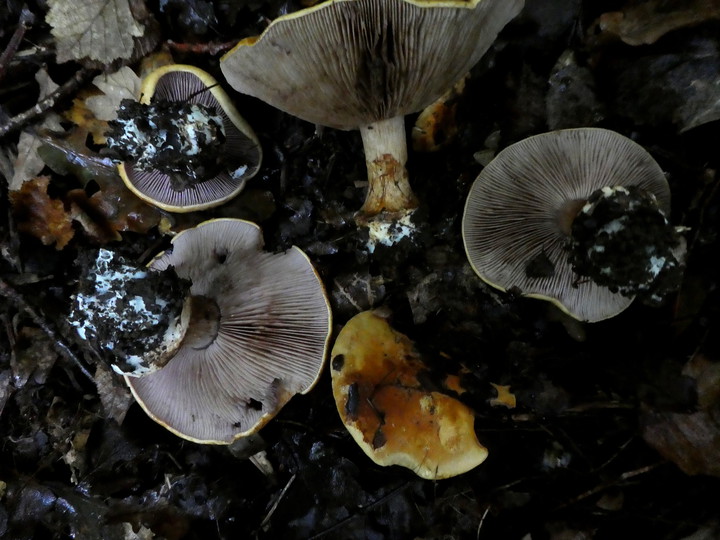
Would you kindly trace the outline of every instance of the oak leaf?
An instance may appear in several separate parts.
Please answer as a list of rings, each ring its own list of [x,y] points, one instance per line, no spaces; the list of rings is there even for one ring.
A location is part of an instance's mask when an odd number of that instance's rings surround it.
[[[47,192],[48,185],[50,180],[48,176],[42,176],[24,182],[19,190],[10,192],[9,196],[13,207],[14,216],[17,223],[18,230],[32,235],[41,240],[42,244],[49,245],[55,244],[56,249],[62,250],[74,236],[74,231],[70,215],[66,212],[62,201],[50,198]]]

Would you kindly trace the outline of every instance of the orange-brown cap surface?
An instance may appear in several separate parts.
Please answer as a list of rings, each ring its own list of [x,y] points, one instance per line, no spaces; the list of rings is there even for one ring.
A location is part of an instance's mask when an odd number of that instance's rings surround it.
[[[458,400],[444,394],[424,389],[418,379],[418,375],[423,369],[423,364],[410,339],[391,328],[386,319],[370,310],[354,316],[339,334],[331,354],[332,387],[338,411],[345,425],[357,443],[370,458],[379,465],[399,465],[409,468],[424,479],[441,479],[464,473],[483,462],[487,456],[487,450],[478,442],[474,429],[474,413]]]

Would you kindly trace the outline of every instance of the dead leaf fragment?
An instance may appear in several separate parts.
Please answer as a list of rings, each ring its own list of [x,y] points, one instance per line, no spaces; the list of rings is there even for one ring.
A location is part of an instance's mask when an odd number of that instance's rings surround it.
[[[26,130],[21,133],[17,147],[17,154],[13,164],[13,172],[9,182],[9,191],[18,190],[24,182],[37,176],[45,166],[37,151],[41,143],[40,139],[36,136],[34,131]],[[54,92],[59,87],[50,77],[45,68],[36,71],[35,78],[40,88],[38,100],[42,100]],[[55,131],[63,131],[60,122],[60,117],[57,113],[48,112],[39,127]]]
[[[118,424],[122,424],[125,416],[130,406],[134,400],[127,386],[119,381],[110,368],[102,363],[98,363],[95,372],[94,377],[98,392],[106,417],[114,419]]]
[[[66,212],[62,201],[50,198],[47,192],[50,178],[46,176],[41,176],[23,183],[20,189],[9,194],[18,228],[21,231],[36,237],[45,245],[55,244],[57,250],[63,249],[74,236],[70,215]]]
[[[422,111],[417,118],[411,133],[411,137],[413,149],[418,152],[435,152],[450,144],[455,138],[458,132],[457,117],[457,105],[458,99],[464,92],[467,74],[441,97]]]
[[[57,59],[58,63],[87,58],[106,64],[119,58],[126,59],[131,57],[134,47],[134,38],[143,36],[144,27],[134,19],[129,6],[129,0],[88,0],[79,5],[75,0],[49,0],[49,10],[45,21],[52,26],[52,33],[57,41]]]
[[[673,462],[688,475],[704,474],[720,477],[720,408],[715,408],[686,414],[645,410],[640,418],[644,440],[653,447],[665,458]]]
[[[127,99],[136,100],[139,96],[141,80],[130,67],[124,66],[114,73],[108,74],[103,73],[94,79],[93,84],[102,91],[102,95],[88,97],[85,101],[88,108],[94,115],[97,119],[106,121],[113,120],[117,117],[117,110],[122,99]]]
[[[597,23],[601,32],[618,36],[624,42],[633,46],[652,44],[669,32],[677,29],[694,25],[713,19],[720,19],[720,0],[682,0],[678,1],[658,0],[652,0],[634,5],[622,11],[603,13]]]
[[[510,390],[510,385],[501,385],[490,383],[492,387],[496,390],[497,396],[490,399],[490,405],[494,407],[502,406],[511,409],[515,408],[517,403],[516,401],[516,397]]]

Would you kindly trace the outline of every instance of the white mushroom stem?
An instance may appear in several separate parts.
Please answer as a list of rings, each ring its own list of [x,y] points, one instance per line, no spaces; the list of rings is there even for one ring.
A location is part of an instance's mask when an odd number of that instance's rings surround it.
[[[404,213],[417,207],[418,202],[409,184],[408,175],[405,165],[407,160],[407,146],[404,119],[401,115],[393,118],[380,121],[360,128],[365,154],[369,183],[367,195],[360,212],[365,216],[372,216],[384,211],[394,213]]]

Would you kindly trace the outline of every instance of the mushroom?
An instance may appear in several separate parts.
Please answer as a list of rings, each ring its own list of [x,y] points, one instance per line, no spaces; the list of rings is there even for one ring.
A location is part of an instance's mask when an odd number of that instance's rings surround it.
[[[656,294],[659,274],[667,276],[667,283],[675,283],[681,263],[682,240],[666,218],[670,208],[670,190],[662,170],[648,152],[631,140],[615,132],[597,127],[555,131],[530,137],[505,148],[482,171],[470,189],[462,222],[462,231],[466,252],[473,269],[485,282],[501,290],[514,290],[526,296],[548,300],[570,315],[582,321],[595,322],[614,316],[627,308],[638,293]],[[614,280],[599,279],[603,275]]]
[[[78,290],[72,297],[72,308],[68,317],[68,322],[82,339],[91,343],[100,358],[110,363],[113,369],[120,374],[144,375],[163,367],[176,352],[187,330],[188,322],[182,315],[188,316],[189,310],[184,308],[184,299],[190,284],[177,278],[172,269],[161,272],[154,272],[136,266],[117,253],[106,249],[100,250],[79,256],[81,271]]]
[[[118,166],[120,175],[128,188],[144,201],[171,212],[186,212],[210,208],[221,204],[236,196],[243,188],[246,182],[258,172],[262,158],[261,146],[253,130],[240,115],[216,80],[204,71],[189,65],[171,64],[152,71],[142,82],[139,103],[123,99],[116,120],[110,122],[111,130],[106,134],[110,151],[116,153],[122,161]]]
[[[262,252],[262,235],[258,225],[238,219],[215,219],[179,233],[172,241],[172,247],[155,258],[148,267],[154,271],[174,270],[179,277],[190,281],[189,297],[181,313],[185,328],[176,351],[164,367],[141,377],[126,374],[125,379],[137,401],[151,418],[179,436],[200,443],[227,444],[238,438],[259,431],[295,394],[308,392],[317,382],[327,350],[331,324],[329,304],[320,278],[305,254],[295,247],[284,253]]]
[[[286,112],[313,123],[345,130],[360,129],[369,179],[367,195],[357,219],[362,225],[371,220],[396,222],[417,208],[418,202],[410,186],[406,169],[407,151],[404,116],[422,109],[437,99],[472,67],[488,49],[500,31],[523,8],[524,0],[415,1],[409,0],[332,0],[277,18],[260,36],[244,39],[221,59],[221,69],[230,85],[240,92],[254,96]]]
[[[419,379],[424,365],[409,338],[393,330],[379,310],[362,312],[351,319],[340,332],[331,352],[332,386],[338,412],[344,424],[356,442],[373,461],[382,466],[399,465],[410,469],[424,479],[442,479],[465,473],[485,460],[489,452],[478,442],[474,429],[474,414],[469,408],[453,397],[423,387]]]

